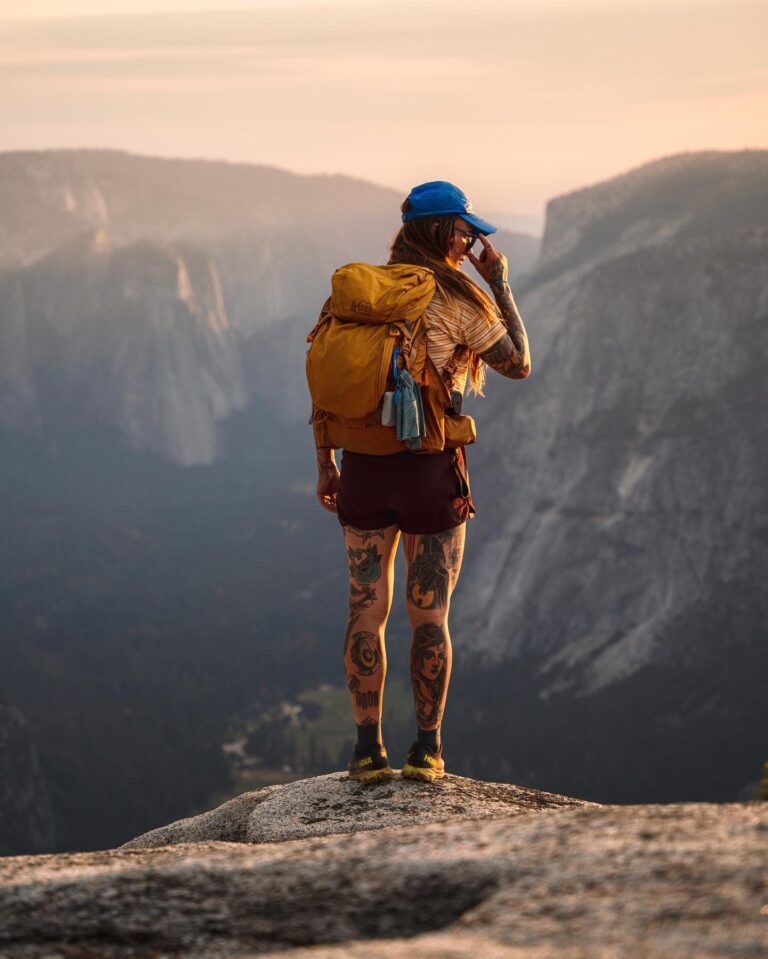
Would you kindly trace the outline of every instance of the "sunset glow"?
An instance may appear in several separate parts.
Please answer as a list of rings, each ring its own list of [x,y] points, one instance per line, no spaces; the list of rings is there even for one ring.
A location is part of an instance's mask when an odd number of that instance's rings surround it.
[[[458,2],[324,3],[290,0],[280,4],[234,2],[226,12],[205,10],[211,2],[55,2],[4,3],[0,28],[0,59],[5,95],[0,102],[2,148],[111,147],[164,156],[200,156],[268,164],[306,173],[346,173],[404,190],[419,180],[443,178],[460,182],[480,208],[539,216],[547,199],[665,155],[687,150],[761,148],[768,142],[768,75],[764,54],[768,7],[759,2],[599,2],[486,3],[480,11]]]

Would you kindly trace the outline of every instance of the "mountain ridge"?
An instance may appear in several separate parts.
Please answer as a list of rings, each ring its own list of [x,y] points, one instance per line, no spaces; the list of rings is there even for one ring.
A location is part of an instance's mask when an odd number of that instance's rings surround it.
[[[730,213],[738,219],[734,225],[759,225],[768,219],[768,202],[765,198],[768,181],[768,150],[749,149],[740,151],[704,151],[675,154],[646,163],[606,180],[563,194],[548,201],[540,261],[534,268],[534,277],[595,256],[603,247],[615,250],[665,242],[676,236],[687,236],[713,229],[722,230],[722,223],[712,222]]]
[[[306,177],[252,165],[150,158],[120,151],[47,151],[33,154],[0,154],[0,203],[7,199],[0,221],[0,259],[5,261],[0,287],[5,286],[5,328],[0,330],[0,386],[7,425],[45,421],[39,378],[56,377],[55,363],[36,370],[31,342],[46,325],[71,335],[64,348],[78,366],[77,352],[83,355],[81,381],[94,369],[101,384],[86,408],[102,410],[101,419],[136,449],[148,449],[184,465],[207,465],[221,454],[221,422],[248,403],[260,402],[259,379],[244,376],[240,354],[253,355],[254,337],[277,340],[296,394],[303,361],[298,349],[325,299],[330,275],[339,263],[360,258],[376,261],[385,256],[387,233],[397,229],[399,198],[393,190],[339,176]],[[72,404],[83,403],[77,374],[61,377],[54,413],[70,389]],[[302,400],[282,403],[282,410],[297,423],[305,418],[306,401],[300,385]],[[156,347],[125,334],[128,324],[157,332]],[[539,242],[503,233],[530,260]],[[177,280],[164,276],[177,263]],[[170,328],[174,338],[161,342]]]

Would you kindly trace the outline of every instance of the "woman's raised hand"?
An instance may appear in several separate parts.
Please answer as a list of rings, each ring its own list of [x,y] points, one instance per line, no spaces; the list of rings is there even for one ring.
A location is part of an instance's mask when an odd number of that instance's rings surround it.
[[[508,262],[506,256],[495,249],[489,239],[481,233],[479,239],[483,246],[480,256],[476,257],[469,249],[466,255],[483,279],[492,286],[499,287],[508,282]]]

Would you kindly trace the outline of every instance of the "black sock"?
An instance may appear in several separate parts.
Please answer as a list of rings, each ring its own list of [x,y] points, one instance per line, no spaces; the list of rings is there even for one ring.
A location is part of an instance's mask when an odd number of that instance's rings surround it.
[[[440,726],[432,730],[417,729],[417,741],[422,744],[430,747],[433,751],[438,752],[441,745]]]
[[[380,723],[364,725],[356,724],[357,732],[357,745],[359,750],[372,747],[381,741]]]

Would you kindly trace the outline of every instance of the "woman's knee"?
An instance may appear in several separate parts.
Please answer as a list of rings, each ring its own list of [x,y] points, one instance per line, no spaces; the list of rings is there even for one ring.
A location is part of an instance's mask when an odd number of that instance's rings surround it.
[[[384,631],[391,610],[392,600],[391,595],[377,596],[367,596],[361,597],[351,592],[349,597],[348,626],[363,622],[365,626],[360,628],[372,629],[376,632]]]
[[[406,597],[406,609],[410,624],[413,630],[425,624],[433,624],[447,630],[449,606],[421,607],[411,602],[409,597]]]

